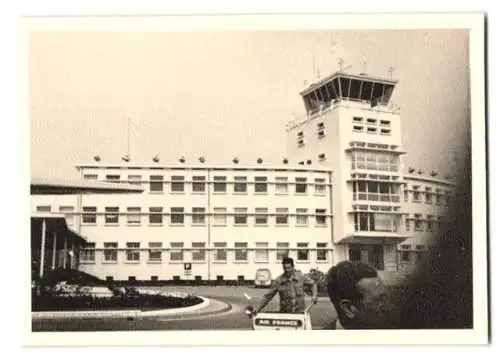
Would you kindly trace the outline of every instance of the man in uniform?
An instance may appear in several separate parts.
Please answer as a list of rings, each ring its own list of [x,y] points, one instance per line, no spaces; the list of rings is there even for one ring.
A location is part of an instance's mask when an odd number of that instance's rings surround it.
[[[285,257],[282,262],[284,273],[277,277],[272,287],[264,296],[261,302],[254,310],[254,315],[260,311],[273,299],[275,295],[279,293],[280,305],[280,313],[303,313],[305,310],[305,286],[308,285],[312,287],[312,300],[314,304],[317,302],[317,285],[312,279],[307,277],[301,272],[294,267],[294,262],[292,258]]]

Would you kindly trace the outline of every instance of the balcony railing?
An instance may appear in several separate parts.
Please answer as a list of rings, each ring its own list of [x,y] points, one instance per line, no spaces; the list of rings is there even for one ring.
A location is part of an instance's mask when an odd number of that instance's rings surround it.
[[[397,194],[388,194],[366,193],[353,193],[353,200],[356,201],[368,201],[389,202],[393,202],[395,203],[400,202],[401,196]]]

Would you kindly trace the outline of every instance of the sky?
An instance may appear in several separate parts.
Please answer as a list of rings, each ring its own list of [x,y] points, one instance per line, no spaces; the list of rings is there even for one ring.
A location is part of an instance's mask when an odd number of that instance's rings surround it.
[[[243,163],[254,163],[261,156],[265,163],[275,163],[286,156],[285,125],[297,115],[304,115],[304,104],[298,93],[313,80],[313,68],[319,71],[319,76],[325,76],[337,70],[339,57],[344,60],[344,66],[351,66],[347,71],[358,73],[364,69],[369,75],[389,77],[388,67],[395,67],[392,77],[399,81],[391,100],[401,108],[403,146],[408,153],[405,159],[406,165],[428,172],[435,170],[441,173],[447,169],[454,150],[460,150],[460,140],[470,120],[468,113],[468,34],[465,30],[302,31],[202,31],[198,32],[174,31],[139,32],[125,31],[39,31],[31,33],[29,51],[30,145],[32,176],[76,178],[75,164],[92,163],[94,155],[99,154],[103,163],[116,164],[127,151],[127,122],[130,118],[130,151],[132,163],[149,164],[153,156],[159,155],[162,163],[176,163],[182,155],[192,164],[200,156],[204,156],[210,164],[225,164],[237,155]]]

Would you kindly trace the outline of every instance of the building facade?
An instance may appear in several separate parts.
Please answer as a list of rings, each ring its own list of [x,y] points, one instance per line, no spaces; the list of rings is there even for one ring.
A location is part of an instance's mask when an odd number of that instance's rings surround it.
[[[104,279],[115,280],[166,280],[185,279],[224,280],[253,279],[258,268],[268,268],[274,277],[281,272],[281,259],[286,255],[295,259],[297,267],[305,272],[313,268],[325,271],[333,264],[346,259],[370,263],[382,271],[394,272],[414,267],[418,263],[426,249],[432,232],[438,229],[447,204],[452,200],[454,183],[437,177],[436,173],[427,176],[405,168],[400,111],[389,103],[397,81],[337,72],[310,86],[302,92],[306,115],[287,125],[287,161],[278,166],[269,166],[259,163],[249,166],[234,162],[224,166],[207,166],[202,158],[199,164],[160,165],[155,158],[151,164],[134,164],[128,161],[117,165],[106,165],[99,162],[77,166],[83,179],[126,183],[142,187],[144,193],[127,195],[103,194],[35,198],[32,210],[65,213],[69,225],[85,237],[89,244],[80,257],[80,269]]]
[[[47,196],[36,201],[34,211],[57,211],[66,213],[70,225],[87,238],[89,245],[80,256],[80,269],[104,279],[117,280],[164,280],[185,279],[222,280],[252,280],[258,268],[268,268],[274,276],[281,271],[281,259],[286,255],[295,259],[297,266],[307,271],[312,268],[327,270],[333,261],[331,179],[331,171],[320,168],[268,167],[262,166],[248,167],[237,165],[222,167],[194,166],[127,166],[83,165],[78,167],[84,179],[127,182],[142,187],[145,191],[140,194],[117,195]]]

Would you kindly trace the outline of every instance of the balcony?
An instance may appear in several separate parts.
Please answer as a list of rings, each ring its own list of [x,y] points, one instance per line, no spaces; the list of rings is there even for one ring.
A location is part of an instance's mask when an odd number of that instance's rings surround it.
[[[370,193],[353,193],[353,202],[360,201],[379,202],[400,203],[401,201],[401,196],[398,194],[390,194]]]

